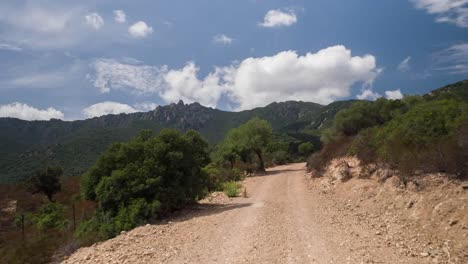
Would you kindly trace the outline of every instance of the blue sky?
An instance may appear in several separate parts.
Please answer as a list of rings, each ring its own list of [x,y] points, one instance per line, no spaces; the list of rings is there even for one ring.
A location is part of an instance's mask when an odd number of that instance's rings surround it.
[[[297,100],[310,101],[325,104],[338,100],[357,98],[370,100],[380,97],[399,98],[404,94],[421,94],[444,85],[468,78],[468,0],[414,0],[282,1],[252,0],[239,1],[213,0],[181,1],[120,0],[80,1],[36,0],[10,1],[0,2],[0,115],[30,120],[57,118],[69,120],[80,119],[112,113],[144,111],[182,99],[187,103],[197,101],[206,106],[235,111],[266,105],[274,101]]]

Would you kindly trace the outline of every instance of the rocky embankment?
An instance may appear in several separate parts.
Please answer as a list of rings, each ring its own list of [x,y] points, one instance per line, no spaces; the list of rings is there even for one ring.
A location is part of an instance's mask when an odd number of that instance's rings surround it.
[[[243,183],[247,191],[246,197],[228,198],[218,192],[195,207],[183,210],[169,220],[140,227],[123,233],[115,238],[78,250],[70,256],[62,258],[63,263],[266,263],[350,263],[398,263],[412,264],[443,263],[468,264],[467,191],[462,182],[454,181],[442,175],[423,175],[404,185],[395,172],[382,168],[372,168],[362,169],[358,161],[352,158],[333,160],[323,177],[313,178],[305,170],[305,163],[292,164],[270,168],[266,174],[249,177]]]
[[[468,183],[453,179],[449,175],[439,174],[422,174],[403,182],[399,176],[398,172],[375,166],[361,167],[358,159],[351,157],[332,160],[322,177],[316,178],[313,172],[309,174],[309,187],[313,190],[318,192],[325,209],[324,213],[332,224],[349,234],[343,242],[343,247],[349,250],[360,250],[365,254],[373,250],[367,246],[394,248],[403,256],[408,256],[429,263],[468,263]],[[372,230],[375,236],[369,236],[368,230]]]

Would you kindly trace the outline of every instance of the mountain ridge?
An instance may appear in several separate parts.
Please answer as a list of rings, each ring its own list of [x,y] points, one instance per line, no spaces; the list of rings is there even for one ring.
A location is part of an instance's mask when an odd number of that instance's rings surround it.
[[[181,101],[163,106],[159,106],[151,111],[126,114],[106,115],[83,120],[69,121],[54,119],[47,121],[27,121],[14,118],[0,118],[0,182],[9,182],[26,179],[36,168],[49,164],[56,164],[65,168],[66,175],[77,175],[82,173],[93,164],[97,157],[112,142],[128,140],[134,136],[142,129],[150,129],[157,132],[163,128],[173,128],[184,131],[192,129],[197,130],[212,144],[219,142],[230,129],[238,126],[255,116],[268,120],[272,125],[275,131],[285,133],[289,131],[296,132],[300,129],[309,126],[313,129],[317,127],[317,118],[326,119],[322,115],[334,115],[336,109],[329,109],[325,106],[310,102],[290,101],[270,104],[264,107],[236,112],[230,112],[203,106],[198,103],[186,104]],[[298,128],[292,129],[287,126],[297,124]]]
[[[14,118],[0,118],[0,183],[13,182],[26,179],[37,169],[47,165],[59,165],[63,167],[66,175],[79,175],[86,171],[96,160],[99,155],[113,142],[126,141],[137,135],[141,129],[150,129],[156,133],[163,128],[173,128],[184,131],[192,129],[196,130],[212,145],[222,140],[229,130],[244,123],[253,117],[257,116],[270,122],[274,131],[279,134],[285,134],[290,140],[319,142],[320,130],[330,124],[336,113],[357,100],[335,101],[327,105],[322,105],[312,102],[292,101],[272,103],[266,106],[238,112],[231,112],[203,106],[198,103],[186,104],[182,101],[163,106],[158,106],[154,110],[127,114],[107,115],[83,120],[69,121],[54,119],[47,121],[27,121]],[[464,80],[432,91],[424,96],[431,98],[445,98],[456,97],[467,101],[468,80]]]

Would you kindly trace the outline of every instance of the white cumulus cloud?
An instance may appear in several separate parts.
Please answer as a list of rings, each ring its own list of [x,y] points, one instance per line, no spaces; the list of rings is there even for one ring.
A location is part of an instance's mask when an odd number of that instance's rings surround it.
[[[114,20],[118,23],[125,23],[126,21],[126,15],[124,11],[122,10],[114,10],[113,12],[114,16]]]
[[[297,22],[297,18],[296,14],[292,11],[288,11],[286,12],[279,10],[271,10],[269,11],[268,11],[264,18],[263,22],[259,23],[260,26],[265,27],[273,27],[290,26],[296,23]]]
[[[270,57],[254,58],[246,59],[233,69],[228,79],[231,83],[231,94],[239,104],[238,109],[247,109],[258,106],[263,106],[274,101],[300,100],[311,101],[324,104],[330,103],[338,98],[349,96],[352,84],[361,82],[371,84],[379,72],[375,57],[371,55],[359,56],[352,56],[351,51],[342,46],[333,46],[314,53],[308,53],[302,56],[293,51],[285,51]]]
[[[375,92],[371,89],[369,88],[365,88],[367,89],[363,89],[360,94],[359,94],[355,97],[360,100],[372,100],[372,101],[377,99],[381,97],[382,97],[379,93]]]
[[[220,34],[213,37],[213,41],[218,44],[228,45],[232,43],[233,41],[233,39],[223,34]]]
[[[394,100],[401,99],[403,98],[403,94],[402,94],[400,89],[396,89],[398,90],[393,90],[385,91],[385,97],[388,99]]]
[[[111,59],[96,59],[91,65],[95,73],[94,76],[89,76],[89,78],[93,83],[95,87],[99,88],[101,92],[108,92],[112,89],[130,89],[144,93],[157,91],[162,85],[161,72],[165,70],[164,67],[161,68],[153,66],[121,62]]]
[[[411,62],[411,57],[409,56],[407,57],[398,65],[397,69],[402,72],[407,72],[411,69],[410,60]]]
[[[38,109],[23,103],[16,102],[14,103],[4,105],[0,105],[0,117],[8,117],[17,118],[25,120],[41,120],[60,119],[64,119],[64,114],[60,111],[50,107],[46,109]]]
[[[308,53],[302,56],[293,51],[284,51],[272,56],[256,58],[252,57],[225,67],[217,67],[204,77],[199,77],[199,69],[194,62],[188,62],[182,69],[170,69],[166,66],[159,67],[140,64],[136,65],[128,64],[108,59],[100,59],[93,63],[95,74],[91,79],[96,87],[103,92],[108,92],[113,89],[123,89],[145,93],[156,93],[166,102],[175,102],[181,99],[187,102],[198,102],[206,106],[216,107],[223,96],[229,99],[232,106],[237,110],[249,109],[260,106],[264,106],[275,101],[299,100],[310,101],[325,104],[350,95],[352,84],[363,83],[368,87],[374,80],[381,70],[377,68],[375,57],[371,55],[357,56],[352,56],[351,51],[343,46],[333,46],[314,53]]]
[[[104,24],[104,20],[103,19],[98,13],[92,13],[87,15],[86,14],[85,19],[87,24],[92,27],[96,30],[100,29]]]
[[[145,37],[153,32],[153,28],[149,26],[143,21],[139,21],[129,27],[128,30],[129,34],[134,37],[137,38],[141,38]]]
[[[143,112],[150,111],[154,110],[158,105],[158,104],[150,102],[144,102],[142,103],[138,103],[134,105],[134,108],[138,110]]]
[[[409,0],[419,9],[423,9],[430,14],[436,15],[436,22],[445,22],[452,23],[460,27],[468,27],[468,0]]]
[[[115,102],[108,101],[104,102],[103,102],[92,105],[82,110],[83,115],[87,118],[97,117],[110,114],[131,113],[137,112],[138,111],[134,108],[126,104],[119,103]]]
[[[204,79],[198,79],[198,73],[199,69],[193,62],[189,62],[181,69],[167,71],[161,76],[164,85],[159,92],[160,97],[167,102],[175,102],[181,99],[187,102],[198,102],[203,105],[211,107],[216,107],[219,100],[222,94],[227,91],[227,85],[223,80],[225,72],[221,69],[217,69],[213,72],[208,74]]]
[[[108,101],[97,103],[87,107],[82,111],[83,115],[87,118],[97,117],[110,114],[132,113],[139,112],[144,112],[154,110],[158,105],[154,103],[149,102],[139,103],[132,106],[125,104],[116,102]]]

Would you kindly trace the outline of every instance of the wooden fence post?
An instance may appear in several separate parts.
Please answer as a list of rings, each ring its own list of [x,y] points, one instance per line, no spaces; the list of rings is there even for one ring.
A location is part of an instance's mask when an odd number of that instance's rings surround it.
[[[73,213],[73,231],[75,231],[76,227],[76,218],[75,207],[75,203],[74,201],[72,205]]]
[[[24,219],[24,213],[21,213],[21,223],[22,235],[22,239],[24,243],[25,240],[25,234]]]

